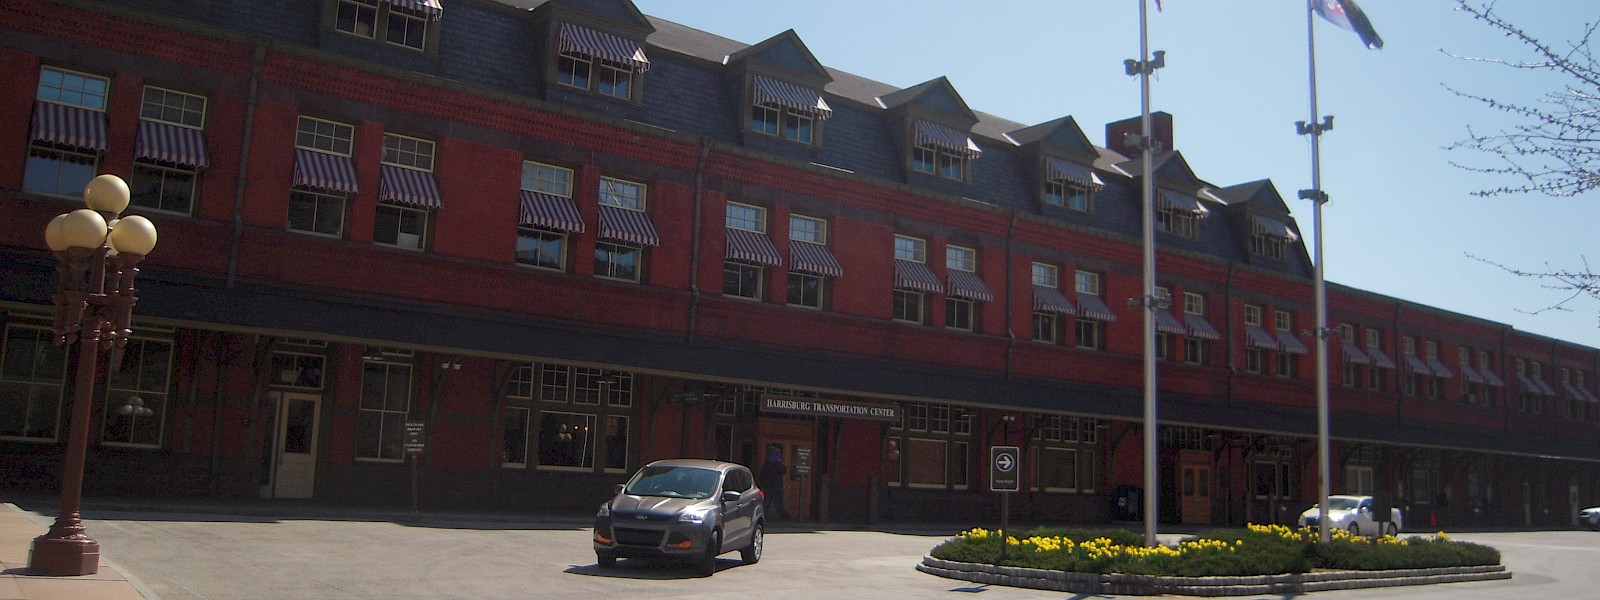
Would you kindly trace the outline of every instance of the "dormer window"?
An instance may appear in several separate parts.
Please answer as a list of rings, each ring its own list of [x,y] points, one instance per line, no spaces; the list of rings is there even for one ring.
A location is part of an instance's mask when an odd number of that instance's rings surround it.
[[[1251,215],[1251,229],[1250,250],[1252,254],[1275,260],[1280,260],[1284,259],[1286,244],[1298,241],[1298,234],[1284,222],[1268,217],[1257,215]]]
[[[914,145],[911,154],[912,170],[960,181],[966,180],[967,162],[981,156],[981,151],[966,134],[942,125],[924,121],[915,121]]]
[[[818,92],[785,82],[756,75],[752,80],[753,94],[751,113],[751,131],[808,144],[814,141],[814,126],[820,121],[825,120],[831,116],[831,109]]]
[[[1199,200],[1192,196],[1166,190],[1160,190],[1155,200],[1156,209],[1155,224],[1157,230],[1187,238],[1196,238],[1198,229],[1197,224],[1199,220],[1209,215],[1209,210],[1200,204]]]
[[[443,12],[438,0],[338,0],[334,18],[334,29],[355,36],[407,47],[417,50],[426,50],[429,33],[429,25],[437,20]]]
[[[590,91],[625,100],[633,97],[635,75],[648,71],[650,64],[639,44],[631,40],[564,22],[560,28],[556,45],[557,61],[556,82],[562,85]]]
[[[1092,194],[1103,187],[1103,183],[1089,167],[1048,156],[1045,160],[1045,179],[1043,189],[1043,200],[1046,205],[1067,208],[1074,211],[1088,213],[1093,211]]]

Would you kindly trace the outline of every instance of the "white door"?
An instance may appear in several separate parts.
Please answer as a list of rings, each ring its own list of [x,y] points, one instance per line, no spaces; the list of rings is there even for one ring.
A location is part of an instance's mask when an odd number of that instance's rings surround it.
[[[316,455],[320,396],[308,394],[286,393],[275,393],[278,397],[277,438],[277,454],[273,468],[272,496],[276,498],[312,498],[317,460]]]

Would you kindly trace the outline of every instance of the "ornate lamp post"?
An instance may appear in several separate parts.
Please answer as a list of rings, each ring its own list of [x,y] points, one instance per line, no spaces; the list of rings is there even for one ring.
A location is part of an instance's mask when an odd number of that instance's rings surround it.
[[[59,288],[55,297],[54,340],[57,345],[78,344],[69,427],[65,448],[59,513],[50,530],[33,541],[28,570],[35,575],[70,576],[93,574],[98,570],[99,544],[86,534],[79,512],[94,383],[100,354],[126,344],[135,297],[134,281],[138,271],[136,266],[153,248],[158,238],[154,224],[140,215],[118,218],[129,202],[129,189],[122,179],[110,174],[96,177],[83,190],[87,207],[57,216],[46,228],[46,242],[58,259]]]

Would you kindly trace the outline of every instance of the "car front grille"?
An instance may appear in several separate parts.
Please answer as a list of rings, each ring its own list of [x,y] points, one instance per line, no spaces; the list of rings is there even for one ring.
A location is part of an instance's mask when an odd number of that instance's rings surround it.
[[[660,530],[615,527],[614,530],[616,543],[620,545],[658,547],[662,542],[664,532]]]

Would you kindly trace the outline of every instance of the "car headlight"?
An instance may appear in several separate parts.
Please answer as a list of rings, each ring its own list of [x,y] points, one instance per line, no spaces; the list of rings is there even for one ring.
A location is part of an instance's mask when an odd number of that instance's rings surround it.
[[[706,516],[706,512],[685,512],[678,515],[676,522],[682,524],[701,524],[705,522]]]
[[[603,503],[599,508],[596,517],[599,518],[608,518],[612,515],[609,507],[609,503]]]

